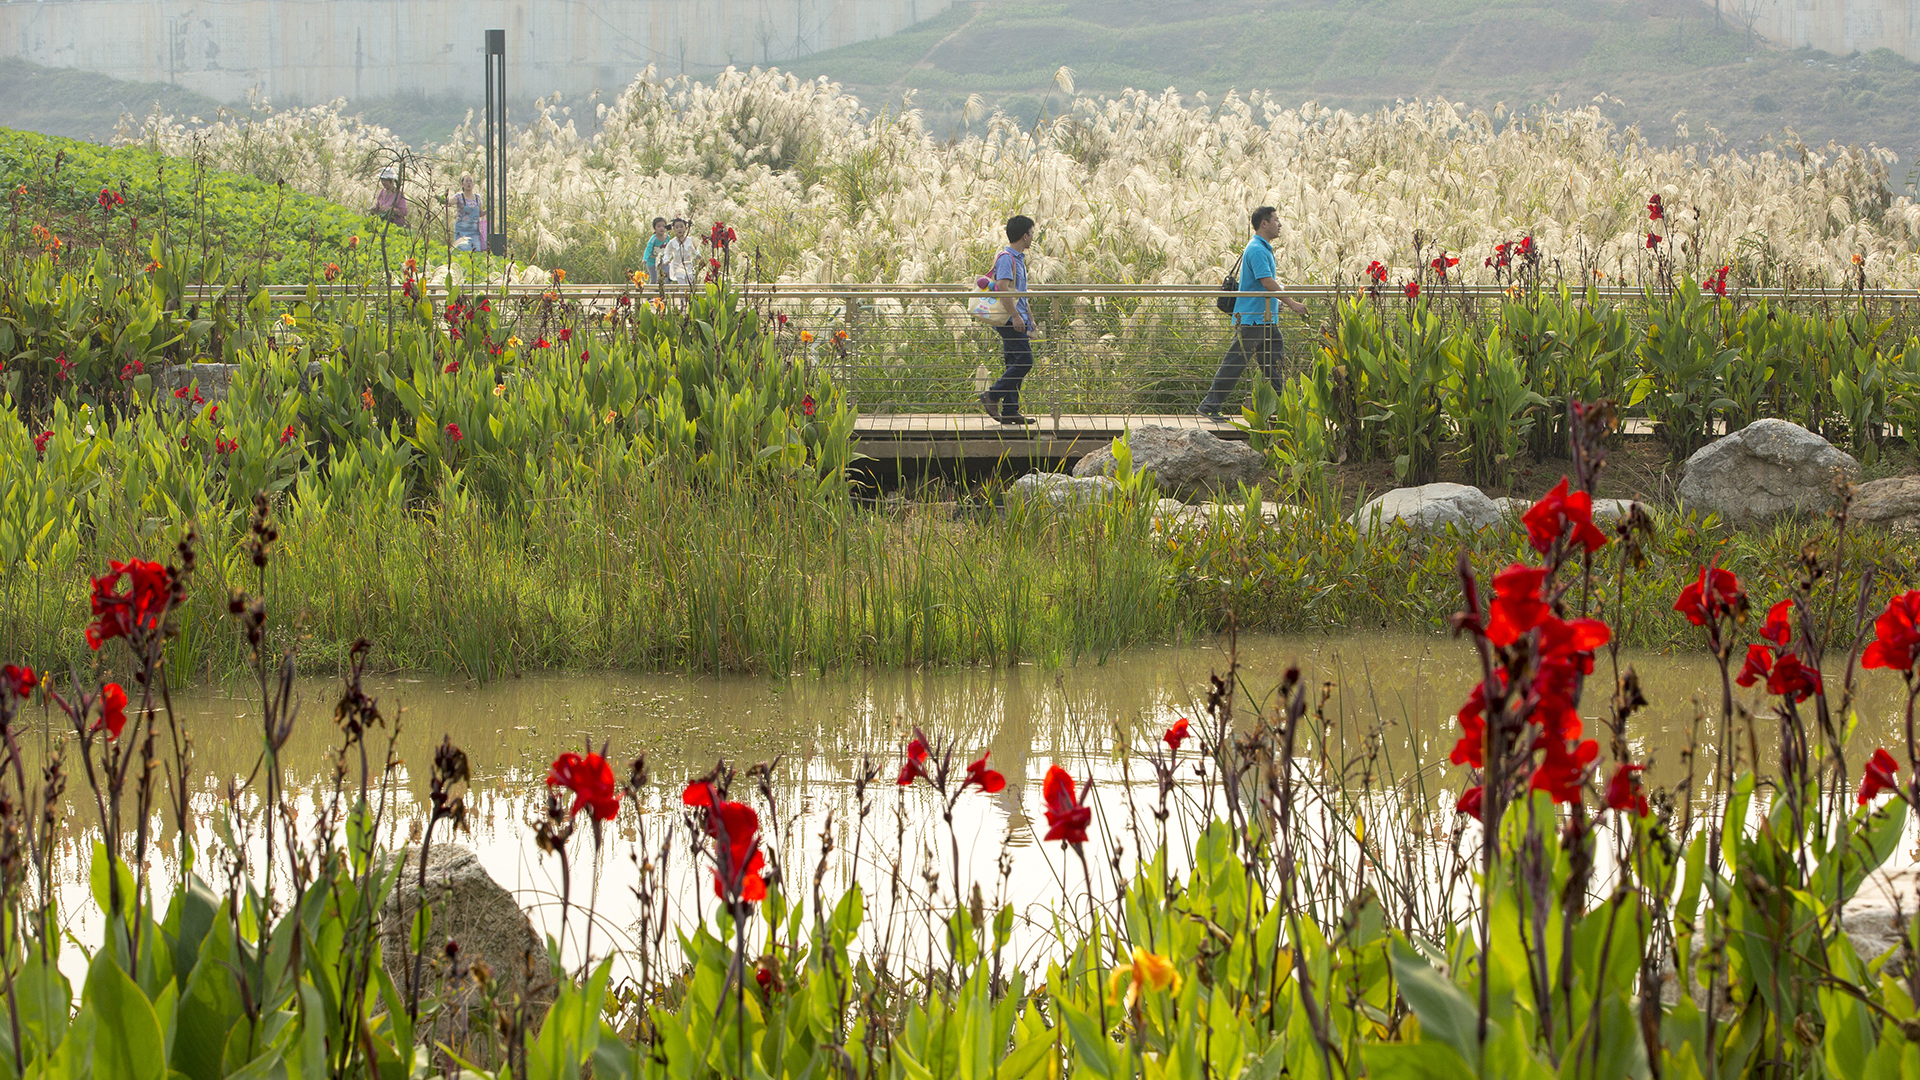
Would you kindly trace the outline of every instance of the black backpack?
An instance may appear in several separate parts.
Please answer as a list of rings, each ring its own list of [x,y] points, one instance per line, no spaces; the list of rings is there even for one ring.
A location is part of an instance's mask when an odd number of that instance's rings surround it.
[[[1239,291],[1239,272],[1241,264],[1241,258],[1236,258],[1233,269],[1223,280],[1221,288],[1222,295],[1216,299],[1216,306],[1224,314],[1233,315],[1238,298],[1231,294]]]

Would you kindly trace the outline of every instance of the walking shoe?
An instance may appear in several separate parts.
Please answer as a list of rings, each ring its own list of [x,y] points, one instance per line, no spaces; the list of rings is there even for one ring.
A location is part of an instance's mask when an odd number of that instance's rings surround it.
[[[982,392],[977,399],[988,417],[998,421],[1003,419],[1000,412],[999,403],[993,400],[988,393]]]
[[[1195,407],[1195,414],[1203,418],[1216,423],[1223,422],[1225,418],[1220,408],[1216,406],[1210,406],[1203,403]]]
[[[1033,425],[1038,422],[1035,418],[1019,413],[1016,406],[1009,405],[1006,411],[1001,414],[998,418],[1003,425]]]

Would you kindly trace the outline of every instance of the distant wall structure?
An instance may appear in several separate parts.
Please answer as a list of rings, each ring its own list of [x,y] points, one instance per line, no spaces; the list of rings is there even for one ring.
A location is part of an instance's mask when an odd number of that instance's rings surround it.
[[[1731,0],[1731,9],[1755,18],[1753,29],[1765,38],[1791,48],[1810,48],[1841,56],[1885,48],[1920,62],[1920,0]]]
[[[948,10],[955,0],[0,0],[0,53],[44,66],[81,69],[129,80],[171,83],[231,103],[257,88],[281,104],[315,104],[338,98],[414,95],[481,96],[483,31],[506,28],[509,92],[517,96],[619,91],[650,63],[666,74],[783,63],[816,52],[888,35]]]

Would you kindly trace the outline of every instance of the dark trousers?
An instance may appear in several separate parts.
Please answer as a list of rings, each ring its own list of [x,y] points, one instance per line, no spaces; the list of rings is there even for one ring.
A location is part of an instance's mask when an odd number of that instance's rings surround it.
[[[1202,403],[1203,407],[1218,408],[1234,390],[1251,358],[1257,361],[1261,371],[1277,390],[1283,382],[1282,362],[1284,357],[1283,343],[1277,326],[1271,324],[1240,324],[1228,351],[1223,360]]]
[[[994,327],[1003,340],[1004,373],[986,392],[987,400],[1018,408],[1020,386],[1034,363],[1028,334],[1023,323],[1016,318],[1013,324]]]

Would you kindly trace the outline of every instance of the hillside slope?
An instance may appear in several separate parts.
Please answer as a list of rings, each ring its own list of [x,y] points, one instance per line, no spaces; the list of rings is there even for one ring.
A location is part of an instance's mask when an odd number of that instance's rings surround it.
[[[1758,0],[1722,0],[1722,13],[1694,0],[1110,0],[974,0],[898,35],[820,54],[789,65],[797,74],[840,80],[877,108],[909,89],[937,127],[958,127],[970,93],[1029,120],[1061,105],[1054,72],[1067,65],[1081,93],[1111,94],[1127,88],[1208,93],[1266,89],[1288,104],[1315,98],[1325,105],[1365,110],[1409,98],[1440,95],[1477,106],[1523,108],[1557,98],[1562,105],[1582,104],[1605,92],[1608,115],[1661,143],[1676,136],[1678,112],[1692,139],[1706,139],[1709,125],[1730,145],[1751,147],[1790,128],[1807,142],[1877,143],[1912,163],[1920,146],[1920,67],[1888,52],[1842,60],[1810,52],[1785,53],[1748,34],[1736,13]]]

